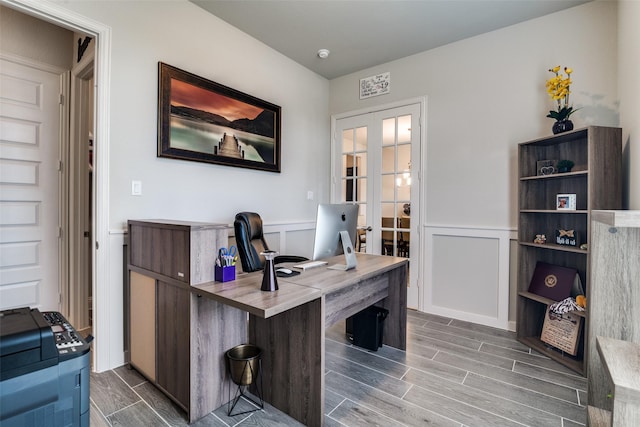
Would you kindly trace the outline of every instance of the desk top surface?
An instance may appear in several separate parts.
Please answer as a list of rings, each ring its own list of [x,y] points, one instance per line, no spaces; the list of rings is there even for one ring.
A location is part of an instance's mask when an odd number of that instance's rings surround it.
[[[260,317],[267,318],[322,297],[324,295],[352,285],[370,277],[376,276],[407,264],[408,259],[386,256],[362,254],[357,254],[358,265],[355,269],[347,271],[333,270],[323,266],[304,271],[300,275],[289,277],[278,277],[279,291],[265,292],[260,290],[263,276],[262,271],[237,275],[236,280],[227,282],[208,282],[191,287],[204,296],[243,310]],[[329,266],[340,263],[344,261],[342,256],[327,259]]]

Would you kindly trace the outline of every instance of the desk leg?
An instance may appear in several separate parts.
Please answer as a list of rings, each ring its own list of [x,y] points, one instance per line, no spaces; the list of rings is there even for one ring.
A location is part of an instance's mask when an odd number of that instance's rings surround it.
[[[324,338],[324,296],[278,315],[265,319],[250,315],[249,324],[249,341],[262,349],[263,386],[264,400],[307,426],[323,426],[324,396],[325,343]]]
[[[407,265],[403,264],[402,266],[388,272],[389,278],[388,296],[382,300],[380,305],[389,310],[389,314],[384,323],[383,342],[385,344],[402,350],[406,350],[406,345],[407,303]]]
[[[226,363],[224,353],[229,349],[237,345],[245,343],[247,335],[246,312],[207,298],[200,297],[195,293],[191,294],[191,329],[190,382],[191,386],[189,414],[189,422],[192,423],[208,414],[228,401],[229,397],[228,391],[230,386],[234,386],[227,374]]]

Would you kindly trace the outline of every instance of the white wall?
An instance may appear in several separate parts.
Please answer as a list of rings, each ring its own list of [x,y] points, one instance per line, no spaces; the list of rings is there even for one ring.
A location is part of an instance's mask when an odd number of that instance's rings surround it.
[[[122,333],[123,311],[122,283],[124,230],[128,219],[162,218],[231,223],[236,211],[255,210],[269,223],[304,223],[314,220],[317,203],[329,199],[329,152],[328,81],[285,57],[185,0],[151,2],[145,1],[115,2],[111,1],[57,2],[56,7],[71,11],[89,21],[109,27],[111,54],[109,133],[108,141],[95,140],[99,153],[107,151],[109,158],[108,200],[99,201],[108,204],[108,230],[96,229],[96,236],[109,236],[98,243],[109,252],[101,252],[99,289],[95,289],[97,327],[96,338],[98,356],[93,367],[99,371],[116,367],[124,362]],[[201,163],[157,158],[157,74],[158,60],[278,105],[282,107],[282,170],[281,174]],[[131,196],[131,180],[142,180],[142,196]],[[306,198],[308,189],[314,192],[316,198],[310,202]]]
[[[620,0],[619,4],[618,17],[619,22],[618,31],[619,52],[618,59],[618,84],[620,96],[620,120],[623,131],[624,156],[623,160],[627,177],[626,182],[625,201],[629,209],[640,209],[640,80],[638,72],[640,68],[640,23],[640,3],[636,0]]]
[[[70,70],[73,64],[73,33],[63,28],[48,23],[0,5],[0,51],[32,59],[39,62],[56,66],[63,69]]]
[[[515,228],[517,224],[516,195],[517,143],[551,134],[552,119],[544,117],[553,106],[545,90],[545,81],[552,75],[547,70],[555,65],[570,66],[574,69],[573,104],[582,109],[572,117],[576,127],[592,124],[618,127],[618,99],[615,72],[617,57],[616,3],[597,1],[529,21],[335,79],[330,82],[330,113],[336,114],[423,95],[428,97],[426,160],[426,223],[433,225],[443,225]],[[359,101],[358,79],[386,71],[391,72],[391,94]]]
[[[329,200],[329,174],[325,166],[329,159],[328,82],[259,42],[185,0],[157,2],[140,1],[114,2],[110,1],[60,2],[63,6],[112,27],[112,41],[110,175],[110,228],[122,229],[129,218],[167,218],[230,223],[236,212],[243,210],[257,210],[266,221],[314,219],[317,200]],[[184,70],[252,95],[282,107],[282,174],[156,157],[157,89],[157,66],[159,60]],[[131,180],[142,180],[143,196],[131,196]],[[316,200],[306,200],[307,190],[315,191]]]

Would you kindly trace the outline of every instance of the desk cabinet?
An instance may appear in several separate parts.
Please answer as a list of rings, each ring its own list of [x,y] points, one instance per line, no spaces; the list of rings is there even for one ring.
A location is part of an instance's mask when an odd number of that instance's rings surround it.
[[[227,397],[225,374],[224,351],[245,341],[247,335],[246,314],[239,310],[199,296],[193,285],[214,281],[214,263],[219,248],[228,245],[228,230],[226,225],[161,220],[135,221],[128,222],[129,235],[130,313],[130,361],[133,366],[186,411],[191,423],[225,402]],[[227,319],[230,331],[218,331],[216,319]]]

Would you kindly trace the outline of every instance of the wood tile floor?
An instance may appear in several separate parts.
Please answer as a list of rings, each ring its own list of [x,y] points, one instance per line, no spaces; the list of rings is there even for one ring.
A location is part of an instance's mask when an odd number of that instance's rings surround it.
[[[408,317],[408,348],[406,352],[384,346],[375,353],[352,346],[344,338],[344,323],[335,325],[326,331],[326,380],[325,426],[536,426],[577,426],[586,424],[586,379],[551,360],[533,352],[516,341],[514,333],[417,312],[410,311]],[[125,366],[91,376],[91,426],[187,426],[186,414],[135,371]],[[263,410],[230,418],[226,414],[226,404],[192,426],[269,426],[302,425],[268,405]],[[251,408],[249,403],[241,401],[236,410]]]

